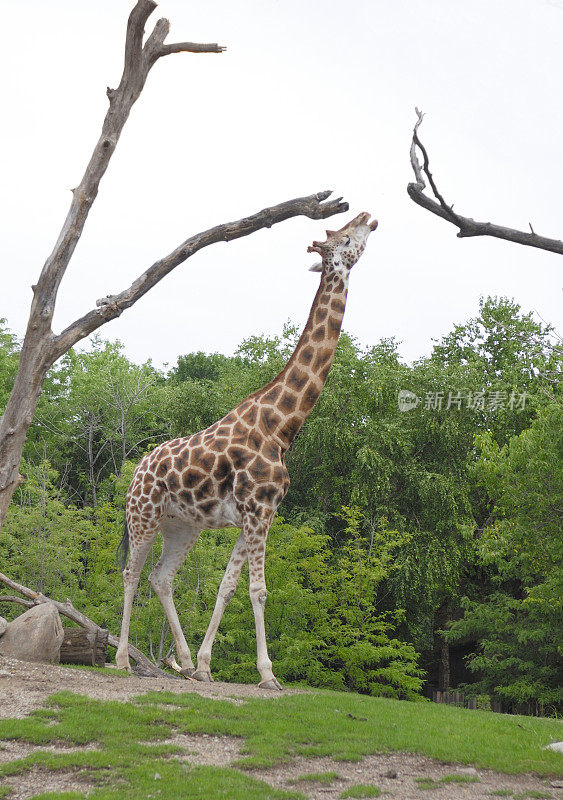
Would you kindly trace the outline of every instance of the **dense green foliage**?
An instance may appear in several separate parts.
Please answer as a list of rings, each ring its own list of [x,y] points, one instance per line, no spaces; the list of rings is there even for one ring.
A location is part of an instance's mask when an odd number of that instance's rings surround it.
[[[449,634],[450,641],[470,637],[480,643],[469,661],[470,669],[480,678],[474,688],[487,693],[493,692],[515,705],[536,700],[543,708],[558,709],[563,703],[561,660],[563,647],[563,407],[551,403],[541,410],[530,427],[501,448],[492,441],[490,434],[484,434],[481,441],[481,456],[477,467],[483,483],[494,503],[494,521],[483,532],[477,546],[477,560],[486,568],[493,567],[490,594],[463,600],[464,617],[453,624]]]
[[[561,653],[562,432],[559,378],[562,360],[551,331],[506,299],[481,301],[479,315],[438,342],[429,356],[409,366],[401,361],[395,341],[387,340],[365,349],[344,333],[324,391],[287,457],[292,484],[270,533],[266,568],[269,591],[267,621],[271,655],[280,679],[412,699],[421,691],[425,669],[432,685],[464,682],[467,691],[491,696],[508,710],[553,712],[561,707],[556,666]],[[136,460],[156,443],[206,427],[283,368],[299,332],[287,325],[280,337],[251,337],[232,355],[186,353],[169,373],[128,361],[120,344],[96,340],[90,352],[69,354],[51,371],[25,451],[27,481],[15,498],[0,537],[0,568],[14,578],[61,599],[67,598],[114,632],[120,627],[121,583],[114,556],[122,528],[124,495]],[[177,577],[175,597],[190,646],[197,650],[210,616],[218,586],[237,531],[205,531]],[[244,582],[226,611],[214,652],[214,674],[229,680],[256,680],[254,626]],[[157,660],[167,654],[171,640],[158,602],[145,579],[141,581],[132,626],[133,640]],[[0,326],[0,401],[5,400],[17,361],[17,342]],[[401,411],[397,398],[407,389],[412,403]],[[0,613],[15,613],[4,603]]]

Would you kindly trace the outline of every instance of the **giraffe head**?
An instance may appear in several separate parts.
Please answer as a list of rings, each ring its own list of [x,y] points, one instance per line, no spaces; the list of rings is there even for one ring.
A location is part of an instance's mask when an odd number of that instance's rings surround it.
[[[326,230],[327,238],[325,242],[314,241],[307,251],[320,253],[323,261],[314,265],[309,270],[319,272],[334,271],[348,273],[360,257],[364,250],[370,233],[375,230],[378,224],[377,219],[369,223],[370,213],[362,212],[349,223],[337,231]]]

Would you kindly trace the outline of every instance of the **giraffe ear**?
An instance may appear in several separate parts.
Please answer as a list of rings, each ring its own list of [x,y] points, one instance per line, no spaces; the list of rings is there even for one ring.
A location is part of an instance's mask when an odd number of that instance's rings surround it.
[[[323,268],[323,266],[322,262],[318,262],[309,267],[309,271],[314,272],[322,272]]]

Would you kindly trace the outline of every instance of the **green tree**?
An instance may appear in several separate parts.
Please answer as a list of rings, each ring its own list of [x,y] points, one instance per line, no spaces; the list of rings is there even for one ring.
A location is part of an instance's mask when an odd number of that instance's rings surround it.
[[[511,709],[517,710],[525,705],[532,710],[560,709],[563,701],[560,665],[563,652],[563,516],[563,407],[554,403],[542,409],[529,428],[499,448],[489,432],[479,438],[480,458],[476,468],[477,478],[483,483],[494,502],[491,522],[486,526],[478,543],[478,560],[491,574],[491,591],[485,596],[465,597],[463,604],[465,611],[463,618],[452,625],[448,634],[450,642],[474,637],[478,642],[476,652],[469,657],[469,667],[478,679],[470,688],[477,692],[487,692],[500,699]]]
[[[121,342],[112,343],[96,338],[90,351],[78,353],[72,350],[67,353],[58,368],[52,371],[38,407],[37,422],[31,430],[26,451],[28,457],[47,457],[65,479],[70,498],[83,504],[98,506],[100,491],[112,473],[118,475],[127,459],[136,459],[153,443],[170,437],[170,426],[165,413],[168,391],[162,375],[148,362],[140,366],[133,364],[124,354]]]
[[[0,533],[1,571],[9,573],[12,578],[36,590],[63,600],[68,597],[80,607],[87,586],[88,554],[97,537],[96,531],[88,512],[63,503],[58,496],[56,485],[57,474],[46,461],[37,465],[25,464],[27,480],[22,488],[18,490],[18,502],[12,504]]]
[[[242,342],[232,358],[217,353],[207,354],[200,352],[180,356],[176,365],[169,374],[170,391],[167,408],[175,436],[184,436],[205,428],[224,415],[247,396],[270,381],[283,367],[297,341],[299,331],[293,326],[286,324],[281,335],[276,337],[252,336]]]
[[[551,400],[561,377],[561,360],[558,346],[553,341],[553,328],[534,321],[532,313],[523,313],[520,306],[511,299],[488,297],[480,300],[479,315],[462,325],[455,325],[453,331],[441,340],[433,350],[432,361],[455,372],[466,381],[467,388],[477,390],[481,389],[489,393],[488,401],[476,417],[480,430],[490,430],[498,444],[505,444],[511,436],[519,433],[530,425],[540,407]],[[498,406],[491,408],[491,390],[500,394]],[[523,407],[518,403],[523,394],[526,398]]]
[[[378,586],[393,567],[391,554],[402,542],[401,536],[382,525],[367,539],[357,531],[353,545],[334,553],[330,547],[330,537],[303,526],[292,526],[277,516],[270,530],[267,547],[266,566],[269,595],[266,623],[271,655],[281,679],[373,694],[415,699],[419,694],[423,679],[414,648],[395,635],[397,613],[378,612],[374,603]],[[237,528],[217,531],[204,531],[179,572],[176,582],[175,601],[190,646],[196,650],[204,635],[222,575],[238,533]],[[241,577],[237,591],[227,607],[213,650],[213,672],[222,680],[255,682],[256,676],[253,614],[248,595],[248,578],[246,570]],[[132,618],[132,636],[154,654],[166,652],[170,642],[161,607],[146,583],[142,581],[137,606]],[[361,523],[361,515],[355,509],[345,509],[346,524],[356,529]],[[160,642],[163,629],[165,634],[164,648]]]
[[[392,339],[364,349],[343,333],[325,389],[287,457],[292,483],[282,508],[287,522],[277,518],[270,535],[267,568],[270,595],[267,624],[279,675],[285,679],[397,696],[416,696],[420,686],[419,668],[427,668],[444,689],[449,687],[451,645],[472,646],[477,686],[513,704],[555,704],[553,669],[561,576],[555,568],[559,530],[543,528],[561,505],[553,507],[557,437],[544,444],[559,424],[556,400],[560,361],[549,326],[541,326],[510,300],[490,298],[481,302],[478,315],[439,341],[430,356],[407,366]],[[48,375],[40,420],[26,450],[35,486],[42,469],[44,493],[20,492],[17,498],[23,537],[32,529],[35,577],[39,551],[55,576],[56,547],[48,549],[46,541],[57,542],[55,503],[63,503],[81,533],[79,579],[64,578],[59,588],[114,631],[120,626],[121,578],[114,564],[114,551],[121,534],[125,493],[136,459],[156,441],[204,429],[281,370],[295,344],[298,331],[287,324],[279,337],[254,336],[244,341],[233,356],[198,353],[183,355],[166,378],[148,363],[139,367],[129,362],[119,344],[97,342],[91,354],[70,354]],[[237,531],[206,531],[178,574],[176,597],[191,647],[198,648]],[[227,610],[214,652],[216,674],[230,680],[255,680],[253,624],[244,580]],[[168,653],[172,643],[160,604],[147,581],[141,580],[132,640],[158,660]],[[18,344],[9,334],[0,341],[0,375],[10,375]],[[400,411],[397,397],[403,388],[421,398],[415,409]],[[9,553],[17,553],[18,531],[13,525]],[[146,574],[158,558],[157,547],[146,565]],[[525,661],[534,641],[539,655]],[[504,685],[500,677],[503,669],[512,678]],[[50,474],[38,466],[48,457]],[[487,402],[495,391],[501,402]]]
[[[6,320],[0,317],[0,409],[3,409],[9,396],[18,365],[18,354],[19,348],[17,339],[6,326]]]

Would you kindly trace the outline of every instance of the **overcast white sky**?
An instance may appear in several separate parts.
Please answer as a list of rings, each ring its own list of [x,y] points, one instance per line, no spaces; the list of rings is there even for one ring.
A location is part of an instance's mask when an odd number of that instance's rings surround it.
[[[57,330],[91,308],[97,298],[122,290],[149,265],[193,233],[291,198],[330,188],[350,202],[350,212],[325,223],[298,218],[234,243],[209,247],[185,263],[120,318],[100,329],[103,336],[122,340],[131,359],[173,364],[179,354],[195,350],[231,352],[243,338],[255,333],[278,334],[287,318],[303,326],[319,279],[306,268],[316,259],[305,252],[309,243],[364,209],[381,221],[352,277],[344,328],[366,345],[392,335],[402,341],[401,352],[408,361],[430,352],[432,341],[477,312],[479,295],[507,295],[561,328],[561,256],[491,239],[456,239],[456,229],[412,204],[405,191],[410,175],[409,148],[416,104],[427,113],[420,134],[429,151],[439,188],[460,213],[526,230],[530,221],[538,233],[563,238],[561,146],[563,141],[563,0],[243,0],[163,0],[148,24],[164,15],[172,21],[169,41],[219,42],[229,49],[223,55],[173,55],[158,61],[129,119],[60,292],[56,323]],[[0,54],[2,82],[0,237],[0,314],[20,337],[24,332],[33,283],[57,237],[70,201],[70,191],[79,181],[98,135],[107,106],[105,86],[116,86],[121,75],[125,23],[134,0],[0,0],[3,39]]]

